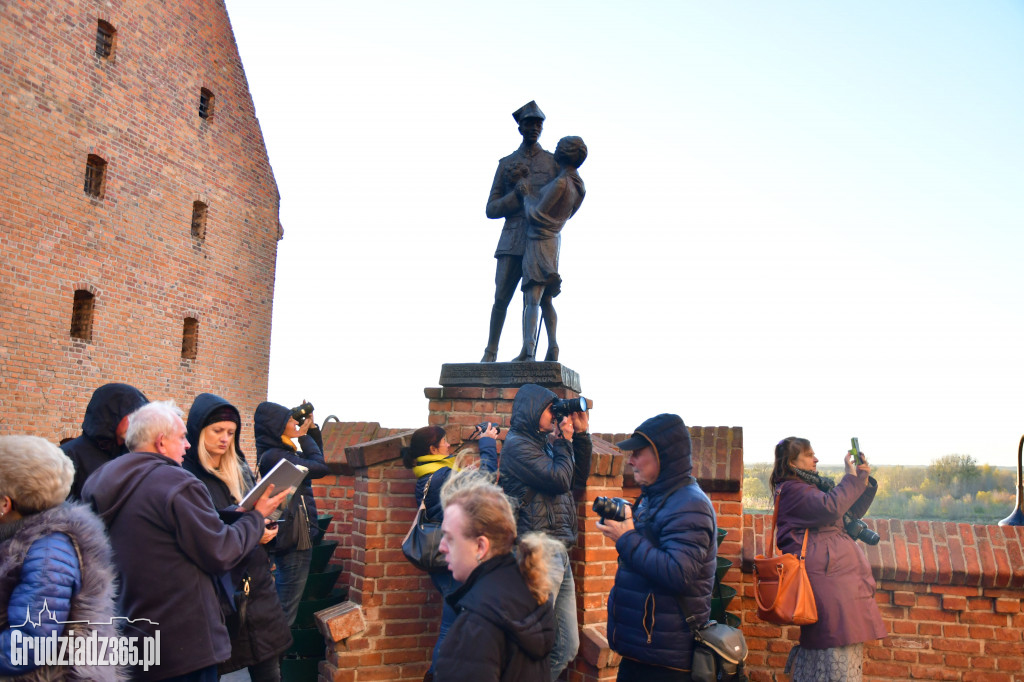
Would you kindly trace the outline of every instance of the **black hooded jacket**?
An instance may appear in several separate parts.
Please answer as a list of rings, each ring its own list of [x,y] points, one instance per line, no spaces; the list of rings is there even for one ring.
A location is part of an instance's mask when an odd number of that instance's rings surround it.
[[[550,598],[544,605],[538,605],[525,583],[513,556],[507,554],[489,559],[475,568],[464,584],[446,599],[458,614],[442,643],[435,666],[434,679],[438,682],[544,682],[550,679],[549,654],[555,643],[555,618]]]
[[[123,418],[148,403],[146,396],[133,386],[121,383],[110,383],[99,387],[93,394],[87,407],[82,424],[82,435],[59,446],[74,463],[75,474],[69,497],[74,500],[80,499],[82,488],[88,476],[105,463],[128,451],[125,447],[117,442],[116,431],[118,425]]]
[[[572,490],[584,488],[589,475],[592,444],[589,434],[574,434],[572,443],[560,438],[551,442],[547,433],[540,431],[539,422],[544,410],[557,396],[551,391],[536,384],[525,384],[518,391],[513,402],[511,424],[501,454],[499,483],[509,497],[518,502],[517,527],[519,536],[532,531],[541,531],[569,546],[575,542],[577,534],[577,505]]]
[[[660,473],[652,485],[642,487],[641,500],[633,515],[635,530],[624,533],[617,541],[618,567],[608,604],[608,640],[611,648],[624,656],[644,663],[684,670],[691,668],[693,638],[679,605],[681,600],[701,625],[709,618],[717,555],[717,528],[713,504],[692,478],[691,440],[688,429],[678,416],[664,414],[645,421],[637,430],[652,444],[660,465]]]
[[[270,559],[264,545],[257,545],[238,566],[230,572],[232,583],[238,591],[248,580],[249,594],[246,601],[244,618],[237,612],[230,616],[227,623],[231,637],[231,659],[218,664],[218,672],[224,674],[276,657],[285,651],[293,642],[286,618],[279,600],[270,567]],[[186,425],[190,447],[186,453],[182,466],[198,478],[208,489],[215,507],[219,510],[234,510],[237,506],[227,485],[219,478],[204,468],[199,460],[198,447],[202,430],[209,415],[218,408],[229,407],[241,420],[237,409],[224,399],[213,394],[203,393],[196,397],[190,409]],[[244,481],[242,489],[243,495],[255,485],[254,477],[240,448],[240,430],[235,431],[235,448]]]
[[[263,402],[257,407],[254,417],[254,428],[257,453],[257,465],[261,474],[265,475],[283,458],[297,465],[306,467],[309,471],[293,497],[284,518],[287,523],[294,523],[297,515],[302,513],[303,505],[309,521],[309,534],[312,542],[317,533],[317,511],[311,481],[330,474],[320,448],[315,439],[308,434],[299,438],[301,453],[281,440],[291,414],[288,408],[272,402]],[[294,545],[288,547],[279,536],[272,544],[271,551],[279,553],[295,549]]]
[[[120,578],[119,614],[135,620],[124,634],[152,636],[158,628],[161,639],[161,665],[148,671],[133,668],[133,680],[154,680],[184,674],[227,660],[231,653],[230,642],[212,577],[235,568],[257,545],[263,533],[264,517],[257,511],[248,511],[228,527],[221,521],[206,487],[171,459],[155,453],[130,452],[99,468],[88,480],[83,490],[83,501],[91,505],[107,527]]]

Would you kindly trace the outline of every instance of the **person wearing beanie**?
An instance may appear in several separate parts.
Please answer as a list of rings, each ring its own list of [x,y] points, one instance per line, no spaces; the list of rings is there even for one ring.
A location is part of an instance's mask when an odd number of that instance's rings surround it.
[[[231,658],[218,664],[218,673],[223,675],[246,667],[253,682],[274,682],[280,680],[279,656],[290,647],[292,640],[284,612],[278,597],[266,547],[278,534],[277,526],[266,519],[267,527],[259,543],[239,565],[221,577],[220,584],[235,607],[226,620],[231,640]],[[241,413],[235,407],[219,396],[205,392],[196,397],[189,411],[186,426],[186,435],[190,444],[181,466],[197,477],[208,489],[215,508],[221,511],[235,511],[244,496],[255,486],[255,478],[240,448]]]
[[[330,474],[322,453],[322,440],[312,414],[307,415],[302,424],[292,417],[290,409],[274,402],[263,402],[258,405],[254,415],[254,426],[257,454],[257,466],[261,475],[265,475],[282,459],[307,468],[308,472],[289,502],[286,510],[281,519],[283,532],[268,547],[273,556],[276,567],[275,576],[277,591],[289,628],[294,622],[309,571],[312,554],[312,542],[317,532],[317,510],[311,482]]]
[[[717,555],[717,523],[712,503],[692,476],[691,438],[683,419],[673,414],[661,414],[642,423],[630,438],[616,445],[626,453],[641,494],[633,506],[626,508],[626,520],[601,519],[596,527],[614,543],[619,559],[614,585],[609,596],[607,633],[610,647],[623,656],[617,678],[620,682],[643,679],[647,682],[689,682],[693,651],[693,635],[686,621],[686,611],[702,624],[709,619]]]

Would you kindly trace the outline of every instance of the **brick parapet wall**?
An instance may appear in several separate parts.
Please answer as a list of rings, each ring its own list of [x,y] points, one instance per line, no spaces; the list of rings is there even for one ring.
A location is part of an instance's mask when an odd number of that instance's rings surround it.
[[[325,532],[325,540],[339,542],[333,556],[332,562],[343,567],[343,580],[352,573],[353,529],[355,514],[355,476],[345,457],[345,447],[375,440],[406,431],[408,429],[385,428],[374,422],[327,422],[322,427],[325,458],[332,474],[313,482],[313,490],[319,515],[329,514],[332,518]]]
[[[877,584],[876,598],[890,636],[866,645],[865,674],[866,680],[961,680],[965,682],[1024,682],[1024,562],[1020,561],[1024,540],[1024,528],[942,522],[867,518],[865,522],[881,536],[877,547],[863,546]],[[789,678],[781,672],[790,647],[798,641],[800,628],[776,626],[759,622],[753,597],[752,558],[765,552],[772,521],[768,514],[745,514],[742,586],[743,627],[751,652],[748,661],[754,682],[785,682]]]
[[[865,680],[888,681],[915,679],[979,682],[1024,682],[1024,560],[1024,529],[935,522],[868,519],[867,524],[881,534],[882,543],[866,551],[879,586],[876,596],[890,636],[866,647]],[[440,620],[440,599],[428,578],[409,565],[401,555],[400,542],[414,515],[413,477],[397,460],[403,432],[364,424],[325,427],[325,449],[338,472],[351,465],[344,451],[338,456],[337,445],[371,435],[379,440],[347,448],[368,466],[354,470],[352,489],[352,560],[346,567],[354,601],[361,604],[366,617],[360,631],[332,645],[320,678],[328,680],[419,680],[425,671]],[[782,671],[788,651],[798,639],[800,629],[760,623],[756,615],[751,574],[741,568],[764,550],[766,515],[742,513],[741,478],[732,483],[733,472],[742,472],[742,429],[726,427],[692,427],[695,473],[713,501],[720,527],[729,530],[718,554],[734,562],[723,581],[739,592],[727,610],[739,616],[750,648],[749,669],[754,682],[788,682]],[[617,560],[613,545],[596,530],[591,505],[596,496],[634,497],[638,492],[621,454],[612,445],[630,434],[596,434],[590,481],[579,507],[580,533],[578,545],[571,551],[581,632],[581,652],[565,675],[570,681],[607,681],[615,678],[618,656],[608,648],[605,636],[605,610]],[[429,395],[442,389],[426,389],[430,400],[469,400],[458,422],[439,421],[454,439],[478,421],[501,415],[506,396],[477,397]],[[331,499],[344,500],[344,473],[333,482],[318,481]],[[494,411],[488,415],[474,412],[479,406],[493,399]]]

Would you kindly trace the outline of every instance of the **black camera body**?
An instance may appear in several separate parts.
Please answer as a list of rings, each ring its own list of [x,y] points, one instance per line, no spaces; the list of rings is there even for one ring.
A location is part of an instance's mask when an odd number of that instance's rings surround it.
[[[581,396],[577,398],[567,399],[560,399],[556,398],[551,404],[551,411],[557,422],[558,421],[576,412],[587,412],[588,403],[585,397]]]
[[[314,411],[314,406],[308,400],[297,407],[291,409],[290,415],[299,425],[303,424],[310,414]]]
[[[629,502],[622,498],[597,497],[594,502],[592,509],[600,516],[602,520],[610,519],[621,522],[626,519],[626,514],[625,509],[630,506]]]
[[[846,533],[855,540],[859,540],[868,545],[873,546],[878,544],[880,540],[880,536],[875,532],[868,528],[864,522],[847,514],[844,518],[844,525]]]
[[[491,422],[483,422],[476,425],[476,429],[479,434],[483,434],[487,430],[489,426],[493,426],[496,430],[499,435],[502,428],[497,423]]]

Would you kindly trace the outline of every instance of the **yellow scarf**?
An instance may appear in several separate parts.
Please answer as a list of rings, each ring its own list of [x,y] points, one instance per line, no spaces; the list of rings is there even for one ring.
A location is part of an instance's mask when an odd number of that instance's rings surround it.
[[[291,449],[297,451],[297,448],[292,440],[286,435],[282,435],[281,439],[284,444]]]
[[[427,455],[421,456],[416,459],[417,465],[412,469],[417,478],[425,475],[432,474],[444,467],[455,468],[455,454],[447,456],[439,455]]]

